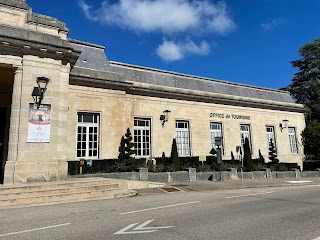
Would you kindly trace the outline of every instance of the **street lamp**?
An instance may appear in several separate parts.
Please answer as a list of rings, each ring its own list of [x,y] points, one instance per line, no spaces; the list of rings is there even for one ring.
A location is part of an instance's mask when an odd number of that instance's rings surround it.
[[[40,105],[44,97],[45,91],[46,93],[48,82],[49,84],[49,79],[45,77],[37,77],[37,78],[36,82],[38,86],[33,88],[32,95],[33,98],[36,105],[38,110]]]

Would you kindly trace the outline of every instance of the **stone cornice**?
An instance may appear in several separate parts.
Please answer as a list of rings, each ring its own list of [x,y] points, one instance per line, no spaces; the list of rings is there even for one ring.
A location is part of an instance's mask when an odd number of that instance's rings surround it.
[[[136,95],[149,96],[182,100],[203,102],[220,104],[227,105],[246,107],[267,109],[285,111],[305,113],[305,108],[300,104],[290,103],[286,103],[264,100],[250,98],[238,97],[220,94],[216,94],[183,89],[173,89],[165,87],[153,86],[145,86],[135,84],[125,91],[130,94]]]
[[[29,10],[31,8],[26,4],[25,0],[19,0],[21,1],[13,0],[0,0],[0,4],[21,9]]]
[[[74,51],[69,42],[58,37],[37,32],[31,30],[27,30],[19,28],[15,28],[8,26],[0,25],[0,47],[4,51],[8,51],[13,50],[21,54],[30,54],[57,59],[61,59],[71,63],[72,66],[76,61],[80,54],[79,52]]]
[[[121,90],[125,91],[128,87],[132,85],[132,83],[126,82],[121,75],[109,72],[93,71],[89,69],[84,69],[76,67],[74,67],[71,71],[69,79],[69,83],[72,85],[78,85],[92,87],[105,88],[112,89]]]

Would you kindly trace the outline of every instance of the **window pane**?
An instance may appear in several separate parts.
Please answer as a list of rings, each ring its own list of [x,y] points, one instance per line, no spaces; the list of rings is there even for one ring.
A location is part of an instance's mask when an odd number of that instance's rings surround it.
[[[76,153],[77,157],[84,157],[84,158],[93,156],[97,157],[97,154],[93,155],[94,151],[98,152],[98,146],[99,118],[99,114],[82,113],[78,113],[78,119],[79,123],[77,127],[77,149]]]
[[[134,134],[135,152],[136,156],[149,156],[150,152],[148,148],[149,148],[148,144],[150,143],[150,137],[151,139],[150,132],[150,119],[143,119],[135,118]]]

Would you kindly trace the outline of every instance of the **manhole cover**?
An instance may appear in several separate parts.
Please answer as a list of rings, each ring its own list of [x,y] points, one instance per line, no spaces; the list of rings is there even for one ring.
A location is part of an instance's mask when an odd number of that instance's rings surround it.
[[[171,187],[172,188],[168,187],[166,188],[162,188],[160,189],[164,190],[168,192],[170,192],[181,191],[179,189]]]

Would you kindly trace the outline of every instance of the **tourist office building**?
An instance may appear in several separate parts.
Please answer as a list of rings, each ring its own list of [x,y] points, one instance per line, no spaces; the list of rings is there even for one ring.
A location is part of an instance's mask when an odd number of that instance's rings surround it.
[[[305,126],[303,105],[296,104],[287,92],[188,75],[107,60],[104,47],[67,38],[68,31],[65,24],[54,18],[34,13],[24,0],[0,0],[0,148],[1,184],[16,184],[37,181],[52,181],[67,178],[68,161],[83,159],[117,159],[120,141],[127,128],[131,130],[135,144],[135,158],[161,157],[163,152],[170,157],[172,141],[176,138],[179,156],[192,156],[209,155],[210,150],[215,147],[215,136],[222,136],[222,159],[231,160],[231,151],[237,157],[236,148],[242,145],[246,136],[250,141],[253,157],[258,157],[259,149],[263,156],[268,160],[268,141],[274,139],[278,156],[281,162],[298,163],[301,167],[303,159],[303,149],[301,143],[301,133]]]

